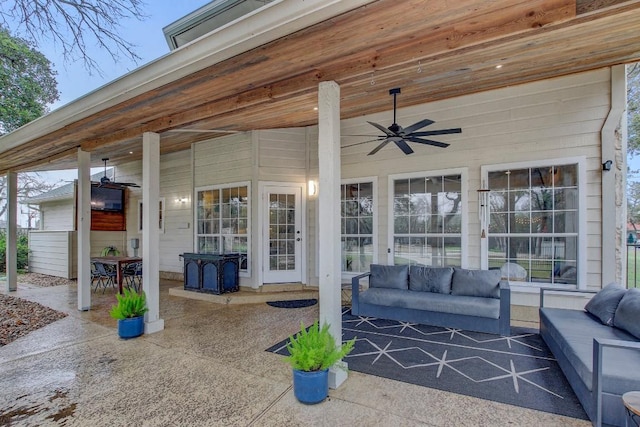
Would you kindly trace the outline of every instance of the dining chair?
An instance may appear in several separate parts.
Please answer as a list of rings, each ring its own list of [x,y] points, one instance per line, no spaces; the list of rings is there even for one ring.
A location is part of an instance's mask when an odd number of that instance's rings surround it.
[[[104,264],[100,262],[95,262],[96,271],[100,276],[102,282],[103,294],[108,286],[115,288],[117,287],[116,280],[117,274],[115,266]]]
[[[141,287],[142,281],[142,262],[136,262],[127,264],[123,270],[123,277],[125,282],[128,287],[133,287],[137,293],[139,292]]]

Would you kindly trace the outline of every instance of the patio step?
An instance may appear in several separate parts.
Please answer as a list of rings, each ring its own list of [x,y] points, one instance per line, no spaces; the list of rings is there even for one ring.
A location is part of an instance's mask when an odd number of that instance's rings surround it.
[[[276,301],[318,298],[318,288],[308,288],[300,284],[284,284],[282,285],[268,285],[268,289],[250,290],[241,287],[240,291],[218,295],[184,290],[183,287],[174,287],[169,289],[169,295],[221,304],[254,304],[265,303],[271,301]],[[274,286],[273,290],[270,286]]]

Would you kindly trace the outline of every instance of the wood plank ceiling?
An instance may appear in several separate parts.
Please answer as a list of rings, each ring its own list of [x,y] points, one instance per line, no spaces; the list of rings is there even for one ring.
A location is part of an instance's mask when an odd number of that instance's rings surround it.
[[[341,85],[341,117],[352,118],[389,109],[388,89],[402,86],[402,107],[640,60],[640,1],[598,0],[501,0],[497,1],[445,0],[380,0],[259,47],[106,109],[0,153],[0,172],[75,168],[76,148],[80,146],[92,153],[92,161],[97,167],[102,157],[111,157],[111,164],[141,159],[141,134],[146,131],[161,132],[161,153],[188,149],[192,142],[224,135],[210,130],[240,131],[312,125],[317,123],[316,100],[319,81],[334,80]]]

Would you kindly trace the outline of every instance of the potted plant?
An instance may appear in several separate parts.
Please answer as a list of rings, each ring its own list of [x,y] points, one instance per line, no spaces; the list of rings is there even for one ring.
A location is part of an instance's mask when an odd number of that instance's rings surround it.
[[[101,253],[101,256],[105,257],[106,256],[118,256],[120,255],[120,251],[114,246],[111,245],[104,248],[103,249]]]
[[[328,369],[352,351],[356,338],[346,342],[340,346],[337,346],[333,337],[329,331],[329,324],[324,324],[321,328],[317,319],[307,330],[301,321],[301,331],[294,336],[290,336],[287,348],[289,355],[286,359],[293,369],[293,384],[294,394],[299,401],[306,404],[314,404],[323,401],[328,395]]]
[[[111,317],[118,320],[118,333],[120,338],[127,339],[136,337],[142,335],[144,331],[144,315],[148,310],[146,303],[146,297],[144,292],[138,293],[134,290],[125,287],[123,294],[116,294],[118,304],[113,306],[110,312]]]

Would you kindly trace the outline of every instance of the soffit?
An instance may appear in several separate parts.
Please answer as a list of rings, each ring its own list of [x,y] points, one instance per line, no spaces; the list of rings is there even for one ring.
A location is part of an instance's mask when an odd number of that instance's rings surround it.
[[[225,135],[230,131],[306,126],[317,124],[317,86],[320,81],[333,80],[341,85],[341,118],[349,118],[389,110],[389,88],[402,87],[402,107],[640,60],[640,2],[544,0],[502,1],[380,0],[256,48],[105,109],[0,154],[0,174],[8,170],[41,170],[74,167],[77,147],[90,151],[93,162],[107,156],[112,164],[141,159],[141,134],[148,131],[160,133],[162,154],[188,149],[193,142]]]

